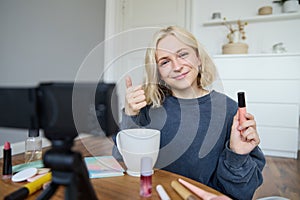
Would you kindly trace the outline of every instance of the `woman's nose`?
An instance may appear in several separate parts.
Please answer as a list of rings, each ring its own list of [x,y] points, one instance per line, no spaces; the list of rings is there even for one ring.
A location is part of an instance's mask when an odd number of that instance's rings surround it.
[[[174,59],[173,62],[173,70],[176,71],[180,71],[182,69],[183,65],[178,59]]]

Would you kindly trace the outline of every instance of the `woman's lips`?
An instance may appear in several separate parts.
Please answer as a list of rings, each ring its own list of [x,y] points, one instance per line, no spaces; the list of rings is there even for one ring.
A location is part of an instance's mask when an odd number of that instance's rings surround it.
[[[181,80],[181,79],[185,78],[188,73],[189,72],[184,72],[186,73],[180,73],[182,74],[172,77],[177,80]]]

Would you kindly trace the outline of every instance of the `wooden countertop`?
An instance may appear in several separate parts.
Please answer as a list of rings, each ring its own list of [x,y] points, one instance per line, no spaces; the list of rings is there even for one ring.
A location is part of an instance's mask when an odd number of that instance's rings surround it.
[[[155,169],[152,178],[152,196],[148,198],[144,198],[140,197],[139,192],[140,182],[140,178],[127,175],[126,172],[124,176],[102,178],[94,179],[90,179],[90,180],[97,195],[98,199],[103,199],[107,200],[112,199],[124,200],[147,199],[149,200],[154,199],[160,199],[155,189],[158,184],[162,185],[172,199],[181,199],[181,197],[175,192],[171,186],[171,182],[180,178],[185,180],[207,191],[218,195],[222,195],[221,193],[211,188],[200,183],[185,177],[169,172],[163,170]],[[109,139],[98,136],[93,136],[82,139],[76,140],[73,150],[80,151],[83,156],[91,156],[111,155],[111,151],[113,146],[113,142]],[[0,198],[3,199],[7,195],[21,187],[27,182],[15,183],[10,180],[4,180],[0,179]],[[62,185],[56,192],[51,199],[64,199],[64,188]],[[13,165],[20,164],[24,162],[24,154],[20,154],[13,156]],[[35,199],[42,192],[38,191],[26,199]],[[0,159],[1,173],[2,175],[2,169],[3,159]]]

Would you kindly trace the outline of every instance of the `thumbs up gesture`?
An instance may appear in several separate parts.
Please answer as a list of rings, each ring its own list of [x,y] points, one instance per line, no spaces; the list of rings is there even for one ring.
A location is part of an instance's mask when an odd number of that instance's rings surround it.
[[[142,85],[136,86],[132,86],[132,81],[130,77],[128,75],[126,78],[126,87],[125,106],[125,113],[128,115],[132,116],[136,115],[141,111],[139,110],[147,105],[146,100],[146,98],[144,90],[142,89]]]

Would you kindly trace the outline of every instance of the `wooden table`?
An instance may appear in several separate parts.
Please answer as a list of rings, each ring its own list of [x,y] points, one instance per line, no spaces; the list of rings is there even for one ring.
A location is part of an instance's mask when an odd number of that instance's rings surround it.
[[[159,184],[163,186],[171,198],[175,200],[181,198],[173,189],[170,184],[174,180],[181,178],[205,190],[218,195],[221,195],[221,193],[211,188],[200,183],[179,175],[162,170],[154,170],[154,174],[152,177],[152,196],[148,198],[143,198],[139,196],[139,187],[140,181],[139,177],[133,177],[126,174],[124,176],[103,178],[95,179],[90,179],[94,189],[99,199],[108,200],[122,200],[149,199],[147,200],[156,199],[160,199],[155,187]],[[110,140],[99,137],[92,136],[84,139],[77,140],[74,146],[74,150],[81,152],[83,156],[98,155],[96,156],[105,155],[111,155],[111,151],[113,144]],[[19,183],[15,183],[10,180],[4,180],[0,179],[0,199],[12,192],[16,190],[26,183],[25,182]],[[64,187],[62,186],[56,191],[55,195],[50,199],[64,199]],[[20,154],[13,156],[13,165],[19,164],[24,162],[24,154]],[[42,192],[40,190],[26,199],[34,199]],[[0,161],[1,171],[2,175],[2,170],[3,158]]]

